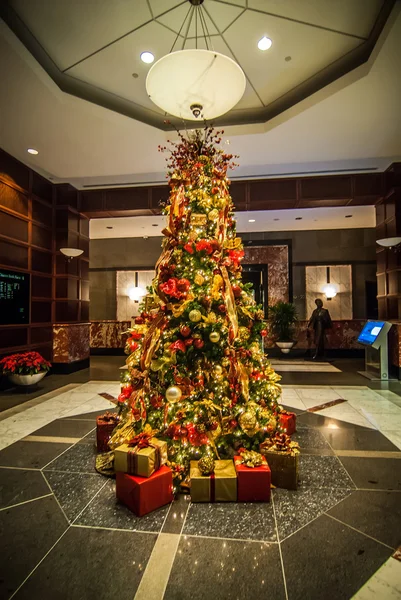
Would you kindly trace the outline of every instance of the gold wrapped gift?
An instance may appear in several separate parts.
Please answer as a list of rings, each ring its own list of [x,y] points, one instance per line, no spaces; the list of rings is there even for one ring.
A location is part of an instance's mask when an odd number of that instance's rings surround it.
[[[147,447],[134,446],[127,443],[116,448],[114,454],[114,471],[121,472],[144,477],[149,477],[164,464],[167,462],[167,443],[156,438],[151,438]]]
[[[231,460],[217,460],[215,463],[215,469],[213,474],[209,476],[202,475],[198,467],[198,461],[191,461],[190,466],[190,489],[192,502],[237,502],[237,477],[233,461]]]

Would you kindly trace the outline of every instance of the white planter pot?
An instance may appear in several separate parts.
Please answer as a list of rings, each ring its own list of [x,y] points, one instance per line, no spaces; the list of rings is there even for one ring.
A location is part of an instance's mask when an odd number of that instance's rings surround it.
[[[288,354],[294,345],[294,342],[281,342],[280,341],[276,342],[276,344],[280,349],[282,353],[287,354]]]
[[[14,384],[20,386],[31,386],[39,382],[46,375],[46,371],[43,371],[36,374],[29,375],[15,374],[8,375],[9,380]]]

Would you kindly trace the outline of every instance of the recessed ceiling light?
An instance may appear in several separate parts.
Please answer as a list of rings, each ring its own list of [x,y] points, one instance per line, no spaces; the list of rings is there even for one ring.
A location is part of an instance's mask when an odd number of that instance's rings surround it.
[[[286,56],[285,59],[286,62],[290,62],[292,59],[292,57],[290,56]]]
[[[295,220],[302,220],[302,217],[296,217]]]
[[[154,227],[158,227],[158,225],[159,224],[155,223],[151,225]]]
[[[138,72],[137,74],[136,72],[132,74],[133,79],[134,78],[138,78],[139,77]]]
[[[28,148],[27,151],[29,153],[33,155],[38,155],[39,153],[36,149],[32,148]]]
[[[250,224],[251,223],[254,223],[255,221],[255,219],[249,219]]]
[[[106,228],[111,230],[112,228],[113,230],[113,226],[107,226]]]
[[[145,235],[144,237],[143,235],[143,239],[147,240],[148,238],[149,240],[149,236]]]
[[[272,45],[272,40],[269,38],[265,36],[259,40],[257,45],[260,50],[265,51],[269,49]]]
[[[281,219],[277,218],[272,219],[275,221],[279,221]]]
[[[350,215],[346,215],[345,218],[352,218],[353,215],[352,214]]]
[[[140,57],[143,62],[147,64],[151,64],[154,60],[154,56],[151,52],[147,51],[141,53]]]

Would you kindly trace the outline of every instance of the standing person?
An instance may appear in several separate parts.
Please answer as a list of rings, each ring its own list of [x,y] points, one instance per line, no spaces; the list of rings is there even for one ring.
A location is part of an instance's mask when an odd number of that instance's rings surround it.
[[[308,324],[308,328],[313,327],[315,334],[315,347],[316,345],[315,353],[313,357],[314,360],[323,355],[324,354],[325,338],[325,330],[332,327],[332,321],[328,310],[323,307],[323,303],[321,299],[315,299],[316,308],[313,312]]]

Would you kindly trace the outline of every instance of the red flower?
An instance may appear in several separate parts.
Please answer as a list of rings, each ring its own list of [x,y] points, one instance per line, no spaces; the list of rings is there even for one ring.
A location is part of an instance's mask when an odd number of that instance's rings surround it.
[[[131,338],[134,340],[140,340],[143,336],[143,334],[141,333],[136,332],[132,332],[131,334]]]
[[[184,248],[188,253],[193,254],[194,252],[194,244],[189,242],[184,245]]]
[[[159,289],[165,294],[172,297],[179,299],[182,297],[182,293],[178,290],[177,286],[177,282],[178,282],[177,278],[171,278],[166,281],[166,282],[159,285]]]
[[[209,255],[213,252],[213,248],[211,242],[207,240],[200,240],[200,241],[196,243],[196,251],[199,252],[204,251]]]
[[[184,353],[185,353],[186,349],[186,346],[183,340],[178,340],[169,345],[169,349],[174,352],[175,350],[175,352],[179,350]]]
[[[190,282],[188,279],[182,278],[177,281],[177,285],[178,289],[182,292],[186,292],[189,290],[190,286]]]

